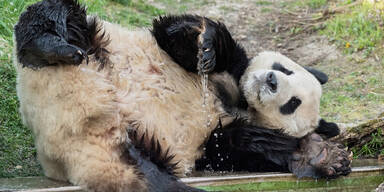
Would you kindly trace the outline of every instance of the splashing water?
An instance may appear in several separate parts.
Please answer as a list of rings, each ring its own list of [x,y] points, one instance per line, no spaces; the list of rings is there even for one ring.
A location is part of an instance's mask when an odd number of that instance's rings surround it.
[[[208,88],[208,74],[204,73],[202,73],[201,78],[202,87],[203,95],[203,105],[202,103],[203,110],[203,114],[207,117],[206,122],[206,126],[208,130],[211,124],[212,120],[211,114],[210,116],[208,109],[208,104],[209,91]]]

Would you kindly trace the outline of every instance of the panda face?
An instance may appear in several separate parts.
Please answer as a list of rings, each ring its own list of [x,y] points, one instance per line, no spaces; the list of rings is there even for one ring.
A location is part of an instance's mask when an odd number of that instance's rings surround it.
[[[253,121],[261,125],[283,130],[290,135],[299,137],[303,136],[312,131],[317,127],[320,119],[319,113],[320,99],[322,92],[320,82],[309,72],[305,69],[288,58],[278,53],[272,52],[263,52],[251,60],[250,64],[240,81],[240,86],[249,105],[249,110]]]

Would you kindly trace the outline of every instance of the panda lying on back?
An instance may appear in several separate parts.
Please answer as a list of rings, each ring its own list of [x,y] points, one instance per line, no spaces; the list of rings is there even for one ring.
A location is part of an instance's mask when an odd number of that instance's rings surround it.
[[[351,169],[344,166],[350,163],[344,158],[342,164],[336,163],[336,157],[325,150],[323,144],[317,143],[324,141],[318,134],[307,135],[313,131],[328,139],[339,134],[339,127],[334,123],[329,123],[319,117],[319,112],[321,92],[321,84],[328,82],[328,77],[323,72],[308,67],[304,68],[281,54],[274,52],[263,52],[254,58],[248,59],[243,48],[234,41],[224,25],[202,17],[185,15],[180,17],[176,16],[161,17],[154,21],[154,28],[153,33],[159,45],[163,49],[179,64],[189,72],[211,73],[210,81],[214,86],[215,92],[226,112],[230,115],[232,122],[225,125],[219,124],[219,128],[214,130],[205,146],[205,156],[197,161],[197,170],[209,169],[216,171],[293,171],[297,176],[328,177],[334,177],[333,173],[346,175]],[[324,169],[312,169],[304,171],[296,168],[289,160],[292,154],[288,149],[289,142],[284,143],[285,138],[282,133],[279,139],[274,139],[266,132],[259,132],[254,126],[266,127],[270,129],[275,129],[290,136],[300,138],[308,135],[306,139],[301,140],[301,150],[328,158],[328,161],[338,165]],[[287,151],[281,149],[285,147]]]
[[[299,176],[334,177],[350,173],[348,154],[333,143],[324,140],[316,134],[310,134],[302,138],[292,132],[280,132],[291,127],[266,127],[258,122],[255,110],[259,110],[251,93],[243,91],[245,87],[239,81],[252,73],[253,63],[249,61],[243,49],[235,43],[224,25],[199,16],[169,16],[155,20],[152,33],[146,30],[129,31],[119,26],[87,16],[85,10],[75,0],[45,0],[30,6],[21,16],[15,28],[15,66],[17,70],[17,90],[23,122],[34,132],[38,156],[47,177],[69,181],[90,191],[198,191],[182,184],[173,175],[173,170],[182,175],[189,173],[203,153],[203,145],[207,143],[207,155],[198,164],[203,166],[206,161],[215,162],[209,155],[208,149],[212,148],[210,136],[213,130],[223,131],[222,143],[230,145],[229,163],[236,165],[238,155],[253,154],[247,161],[252,164],[248,170],[253,170],[262,165],[256,164],[260,158],[269,164],[275,165],[281,170],[290,170]],[[202,73],[211,73],[206,108],[213,122],[207,127],[202,105],[204,99],[200,78],[196,73],[198,68]],[[329,122],[318,121],[307,128],[307,133],[316,128],[328,131]],[[270,91],[279,91],[279,76],[269,79]],[[301,108],[290,103],[286,108],[289,113]],[[176,170],[172,166],[178,162]],[[196,55],[201,59],[199,64]]]

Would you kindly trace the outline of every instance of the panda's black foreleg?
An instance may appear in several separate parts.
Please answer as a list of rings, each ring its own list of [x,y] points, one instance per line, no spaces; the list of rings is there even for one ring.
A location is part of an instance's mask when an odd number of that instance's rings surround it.
[[[261,127],[252,125],[242,119],[238,119],[224,127],[220,127],[214,130],[205,146],[205,154],[202,159],[198,161],[196,165],[198,169],[211,169],[215,171],[288,171],[288,165],[291,155],[298,149],[299,143],[299,139],[284,134],[277,130],[268,129]]]
[[[200,72],[204,73],[228,71],[231,74],[238,80],[248,65],[248,58],[244,49],[234,41],[231,35],[224,24],[219,22],[215,22],[207,18],[194,15],[171,16],[158,17],[158,19],[153,20],[153,27],[152,32],[160,47],[170,55],[174,60],[178,64],[188,71],[193,72]]]
[[[350,166],[349,153],[338,144],[328,141],[323,140],[320,136],[314,133],[301,138],[297,138],[286,135],[278,130],[274,130],[252,125],[246,121],[239,119],[222,128],[218,128],[213,132],[205,146],[206,150],[204,157],[200,160],[196,162],[199,169],[211,169],[215,171],[276,171],[291,172],[300,177],[329,178],[334,178],[342,175],[346,175],[351,171]]]
[[[198,52],[198,48],[197,39],[200,33],[201,27],[201,23],[202,17],[198,16],[187,15],[177,16],[169,15],[171,16],[162,16],[157,19],[153,19],[153,26],[152,33],[156,40],[158,44],[167,54],[171,56],[173,60],[181,66],[188,71],[193,72],[197,72],[197,66],[198,60],[197,56]]]

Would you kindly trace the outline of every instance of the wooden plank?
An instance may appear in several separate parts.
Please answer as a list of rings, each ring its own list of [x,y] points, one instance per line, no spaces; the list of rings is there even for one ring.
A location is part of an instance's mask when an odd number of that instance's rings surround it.
[[[289,173],[250,173],[234,174],[236,173],[228,174],[229,173],[220,175],[197,177],[182,178],[179,179],[189,185],[197,187],[200,186],[211,186],[232,185],[250,183],[275,182],[298,181],[297,177]],[[78,186],[73,186],[69,183],[51,180],[45,177],[27,177],[25,178],[18,178],[0,179],[0,192],[11,191],[46,192],[50,191],[55,192],[79,192],[83,190]],[[381,163],[376,160],[364,160],[362,164],[358,159],[354,163],[356,167],[352,168],[352,173],[346,177],[342,177],[341,179],[352,178],[356,178],[368,176],[384,176],[384,163]],[[313,181],[313,179],[308,178],[304,178],[299,181]],[[369,166],[361,166],[365,164]]]

